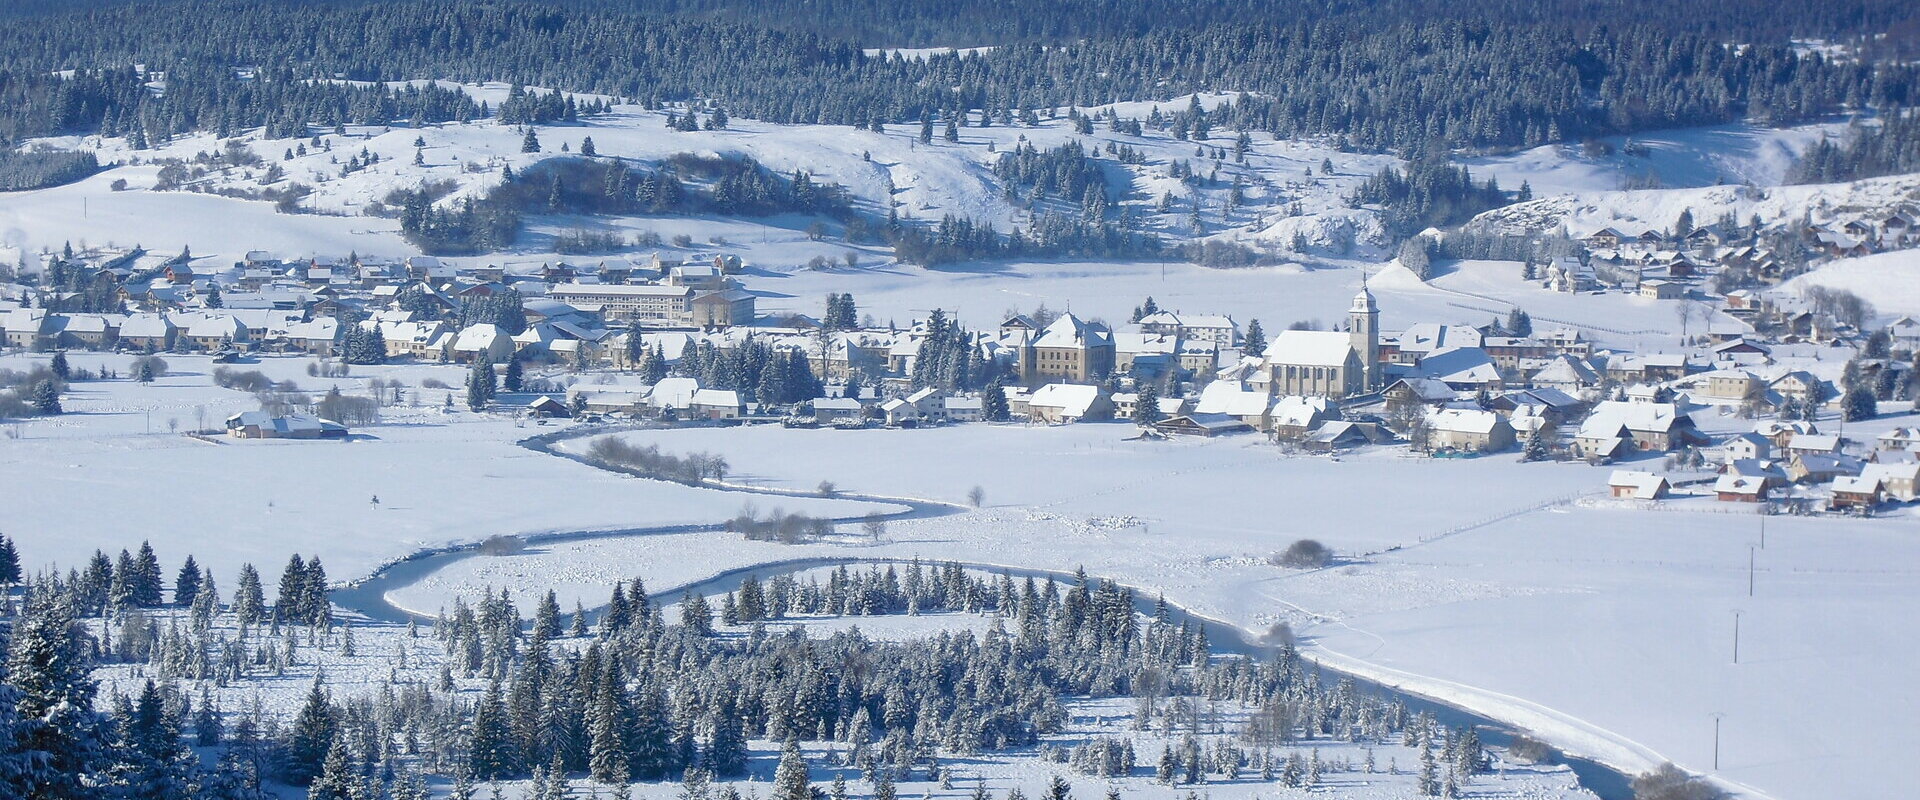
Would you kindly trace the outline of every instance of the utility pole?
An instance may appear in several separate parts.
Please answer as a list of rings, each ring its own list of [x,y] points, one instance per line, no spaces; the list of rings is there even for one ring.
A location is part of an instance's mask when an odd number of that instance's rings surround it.
[[[1720,767],[1720,736],[1721,720],[1724,714],[1720,712],[1713,712],[1711,715],[1714,720],[1713,757],[1713,769],[1717,772]]]
[[[1749,550],[1749,597],[1753,597],[1755,592],[1755,558],[1756,548],[1750,545]]]

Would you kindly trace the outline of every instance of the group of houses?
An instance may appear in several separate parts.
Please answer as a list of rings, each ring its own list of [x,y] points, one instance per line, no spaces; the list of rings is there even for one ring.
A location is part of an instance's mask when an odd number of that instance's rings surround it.
[[[1717,446],[1718,459],[1709,478],[1696,480],[1720,502],[1741,503],[1791,502],[1801,506],[1814,504],[1834,512],[1869,513],[1885,504],[1920,502],[1920,428],[1898,427],[1868,442],[1853,442],[1838,434],[1822,434],[1813,422],[1769,422],[1758,423],[1752,431],[1727,438]],[[1646,470],[1615,470],[1608,479],[1611,497],[1647,501],[1667,500],[1676,490],[1669,478]]]
[[[1767,229],[1754,224],[1741,226],[1729,220],[1699,226],[1677,225],[1672,229],[1608,225],[1589,232],[1578,240],[1586,252],[1581,256],[1563,256],[1547,262],[1535,277],[1544,285],[1562,292],[1577,292],[1611,286],[1655,299],[1681,298],[1723,270],[1737,271],[1745,280],[1774,285],[1794,276],[1799,268],[1828,259],[1846,258],[1920,246],[1920,211],[1905,205],[1874,211],[1844,213],[1819,223],[1808,220]],[[1775,252],[1782,246],[1793,252]]]

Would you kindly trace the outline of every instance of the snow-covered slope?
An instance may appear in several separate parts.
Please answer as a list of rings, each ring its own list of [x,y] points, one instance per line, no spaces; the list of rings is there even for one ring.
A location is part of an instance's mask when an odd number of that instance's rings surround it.
[[[1690,211],[1697,224],[1711,223],[1727,215],[1743,226],[1757,217],[1764,227],[1809,218],[1818,224],[1842,215],[1872,215],[1920,200],[1920,174],[1894,176],[1842,183],[1769,187],[1727,185],[1686,189],[1619,191],[1549,197],[1485,212],[1470,222],[1472,226],[1500,232],[1518,233],[1547,231],[1563,225],[1576,237],[1607,226],[1670,229],[1683,211]]]
[[[1124,207],[1175,242],[1200,235],[1245,239],[1285,250],[1300,229],[1314,254],[1376,254],[1385,243],[1369,213],[1347,210],[1343,200],[1364,179],[1399,161],[1389,156],[1342,153],[1328,146],[1254,134],[1245,165],[1234,162],[1234,131],[1215,130],[1203,143],[1149,128],[1142,137],[1119,133],[1100,121],[1089,134],[1077,134],[1064,109],[1034,126],[962,127],[957,142],[918,142],[918,125],[894,125],[882,133],[825,125],[782,126],[737,119],[724,131],[677,132],[666,128],[667,112],[620,104],[613,112],[574,123],[537,126],[541,153],[522,153],[522,129],[489,121],[421,127],[352,126],[311,139],[268,139],[257,129],[225,141],[208,134],[182,137],[153,150],[131,150],[124,138],[65,137],[37,140],[26,145],[95,150],[103,162],[124,164],[80,185],[0,196],[0,231],[16,227],[29,247],[53,246],[70,239],[137,241],[152,249],[277,249],[287,256],[323,252],[403,255],[412,251],[391,237],[392,221],[361,216],[392,191],[447,181],[453,188],[444,203],[480,193],[500,181],[503,166],[522,171],[537,160],[579,150],[590,136],[599,155],[649,166],[679,154],[750,157],[780,173],[803,170],[848,188],[862,211],[882,217],[891,209],[906,219],[935,220],[949,214],[990,222],[1003,231],[1025,224],[1032,213],[1011,202],[992,169],[1001,154],[1027,143],[1041,150],[1074,141],[1099,154]],[[219,154],[229,141],[239,141],[263,160],[257,167],[224,167],[186,185],[187,190],[254,193],[298,182],[314,190],[300,207],[346,220],[272,214],[268,203],[173,203],[189,191],[146,200],[155,177],[154,161]],[[724,233],[689,230],[741,242],[763,224],[797,233],[807,220],[735,220]],[[103,202],[127,217],[165,218],[165,227],[144,226],[130,220],[98,221],[70,211],[89,201]],[[687,226],[683,217],[643,217],[611,221],[617,228],[648,228],[669,239]],[[324,235],[277,243],[266,221],[296,220]],[[1144,120],[1155,108],[1152,103],[1123,103],[1088,110]],[[505,85],[485,84],[459,87],[496,105],[505,95]],[[1123,165],[1107,147],[1139,150],[1145,163]],[[343,175],[343,165],[361,154],[379,156],[372,166]],[[1229,217],[1221,210],[1237,177],[1243,201]],[[1184,182],[1169,175],[1175,161],[1187,162],[1198,180]],[[533,219],[533,228],[590,224],[581,219]],[[521,251],[540,252],[551,243],[536,234],[521,241]],[[1204,228],[1196,233],[1189,218],[1197,198]],[[1154,207],[1163,194],[1175,201],[1165,213]],[[1228,95],[1206,95],[1202,105],[1225,103]],[[117,178],[128,181],[125,194],[107,188]],[[1187,106],[1183,98],[1160,107],[1168,113]],[[285,176],[265,184],[269,167],[278,167]],[[1275,224],[1296,211],[1306,220]],[[1076,202],[1058,208],[1078,213]]]

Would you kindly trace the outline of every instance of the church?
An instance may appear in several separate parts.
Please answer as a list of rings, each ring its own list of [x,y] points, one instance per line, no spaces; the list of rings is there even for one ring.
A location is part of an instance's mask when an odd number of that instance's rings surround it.
[[[1350,307],[1347,331],[1283,331],[1265,349],[1262,365],[1270,393],[1277,395],[1321,396],[1339,399],[1368,393],[1379,389],[1379,311],[1372,294],[1363,286]]]

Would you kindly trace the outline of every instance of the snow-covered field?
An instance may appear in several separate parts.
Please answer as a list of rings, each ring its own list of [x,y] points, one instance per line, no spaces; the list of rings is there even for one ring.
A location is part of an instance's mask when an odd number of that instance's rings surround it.
[[[988,509],[958,517],[892,524],[882,545],[858,549],[815,544],[781,551],[782,555],[946,558],[1067,570],[1075,567],[1165,594],[1184,607],[1256,630],[1288,620],[1316,658],[1521,724],[1571,748],[1635,770],[1669,758],[1697,771],[1712,772],[1712,713],[1724,714],[1720,777],[1770,797],[1823,797],[1842,783],[1850,795],[1875,796],[1896,777],[1887,769],[1918,744],[1903,717],[1915,702],[1901,655],[1920,627],[1892,611],[1920,596],[1920,548],[1911,514],[1878,521],[1769,519],[1767,548],[1755,554],[1755,596],[1747,597],[1747,545],[1759,543],[1761,519],[1718,504],[1693,504],[1694,512],[1555,505],[1567,493],[1599,488],[1604,471],[1564,465],[1519,465],[1505,458],[1452,463],[1412,463],[1378,453],[1344,459],[1290,459],[1234,441],[1155,443],[1123,442],[1124,425],[1036,429],[972,427],[903,432],[792,431],[773,428],[647,433],[666,448],[719,445],[744,478],[800,487],[826,476],[851,489],[959,497],[975,482],[985,487]],[[659,570],[676,553],[710,575],[764,559],[731,540],[688,537],[683,541],[608,542]],[[1342,553],[1373,553],[1304,574],[1266,565],[1263,555],[1304,534],[1320,538]],[[1733,612],[1744,611],[1742,665],[1731,665]],[[562,544],[534,574],[573,561]],[[491,573],[447,590],[475,591],[499,576]],[[616,559],[597,545],[575,563]]]
[[[1796,293],[1815,286],[1851,291],[1871,302],[1884,323],[1903,315],[1920,316],[1920,250],[1901,250],[1874,254],[1862,257],[1836,260],[1781,285],[1776,291],[1783,293]]]
[[[242,563],[253,562],[271,582],[291,553],[321,554],[334,581],[363,577],[384,562],[424,549],[480,541],[490,536],[714,522],[734,515],[743,503],[738,495],[656,481],[634,480],[522,448],[514,442],[546,430],[493,415],[441,411],[443,390],[418,389],[421,378],[432,374],[458,386],[464,371],[456,367],[354,368],[355,379],[318,379],[304,375],[305,358],[270,358],[239,369],[259,369],[318,394],[334,384],[354,394],[368,377],[401,378],[422,406],[388,407],[381,424],[356,429],[350,442],[199,439],[178,435],[201,425],[219,429],[227,414],[259,407],[251,395],[211,386],[205,357],[167,356],[174,373],[146,387],[126,379],[75,383],[63,402],[69,414],[7,424],[8,439],[0,440],[0,486],[7,487],[7,511],[0,529],[17,541],[30,564],[80,567],[96,547],[112,553],[150,539],[164,562],[175,565],[189,553],[228,583]],[[789,511],[844,516],[863,515],[873,504],[796,497],[780,504]],[[127,375],[124,356],[74,353],[74,367],[93,370],[105,362]],[[24,369],[29,358],[0,357],[0,368]]]
[[[1161,232],[1181,241],[1194,235],[1186,219],[1194,196],[1205,200],[1207,231],[1287,247],[1297,230],[1306,236],[1315,255],[1381,255],[1387,245],[1371,215],[1347,210],[1342,199],[1363,181],[1398,160],[1390,156],[1344,153],[1323,144],[1255,135],[1245,164],[1211,157],[1234,146],[1234,132],[1219,130],[1203,143],[1148,129],[1143,137],[1117,133],[1102,121],[1089,135],[1076,133],[1064,109],[1038,126],[961,127],[958,141],[917,142],[918,125],[896,125],[881,134],[838,126],[784,126],[737,119],[724,131],[675,132],[666,128],[667,111],[620,105],[613,112],[574,123],[538,126],[543,152],[523,154],[521,129],[488,121],[417,128],[360,126],[318,136],[326,147],[285,158],[309,139],[264,139],[258,131],[238,138],[264,161],[260,166],[226,168],[193,183],[202,189],[259,192],[269,164],[285,171],[272,188],[297,182],[315,190],[302,207],[335,217],[273,214],[271,203],[206,197],[178,204],[185,192],[151,193],[158,167],[131,164],[220,153],[225,142],[210,135],[184,136],[153,150],[131,151],[124,139],[92,136],[42,139],[30,145],[95,150],[104,162],[127,164],[68,187],[0,195],[0,243],[57,248],[66,240],[110,241],[168,252],[190,244],[197,252],[233,254],[266,247],[288,257],[349,252],[395,256],[411,254],[392,220],[361,215],[393,190],[448,180],[455,188],[448,201],[475,195],[500,182],[502,166],[522,170],[540,159],[577,152],[590,136],[599,155],[649,166],[679,154],[750,157],[781,174],[803,169],[847,188],[861,211],[883,218],[892,209],[905,219],[932,221],[950,213],[992,223],[1004,232],[1027,222],[1030,213],[1008,202],[991,170],[1001,154],[1024,144],[1044,149],[1071,142],[1101,151],[1111,184]],[[755,264],[800,264],[814,255],[839,256],[847,244],[810,242],[802,233],[806,219],[718,220],[674,216],[590,218],[534,217],[516,252],[551,256],[551,234],[574,226],[690,235],[703,249],[714,236]],[[1145,119],[1155,104],[1122,103],[1083,111],[1113,110],[1125,118]],[[1200,178],[1218,177],[1192,187],[1168,174],[1174,161],[1188,162]],[[1141,151],[1145,163],[1124,166],[1103,150],[1112,145]],[[1220,207],[1236,177],[1242,181],[1240,209],[1223,219]],[[380,157],[374,165],[343,175],[341,165],[363,152]],[[499,103],[505,85],[463,86],[477,97]],[[263,235],[278,223],[307,229],[294,237]],[[1152,204],[1169,192],[1178,201],[1172,210],[1156,214]],[[1204,95],[1200,102],[1210,107],[1231,100],[1230,95]],[[1167,114],[1187,107],[1185,98],[1159,106]],[[140,213],[158,206],[173,210],[154,219]],[[124,193],[108,189],[117,178],[128,182]],[[1297,206],[1299,218],[1284,219]]]
[[[1824,137],[1841,138],[1849,123],[1837,121],[1782,129],[1736,124],[1671,130],[1599,139],[1608,152],[1588,154],[1582,144],[1572,143],[1544,146],[1510,154],[1469,159],[1464,162],[1479,178],[1495,177],[1503,188],[1516,189],[1524,182],[1529,183],[1536,197],[1618,190],[1634,185],[1685,188],[1726,184],[1779,185],[1800,153]],[[1627,154],[1629,144],[1646,148],[1642,155]]]

